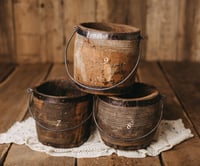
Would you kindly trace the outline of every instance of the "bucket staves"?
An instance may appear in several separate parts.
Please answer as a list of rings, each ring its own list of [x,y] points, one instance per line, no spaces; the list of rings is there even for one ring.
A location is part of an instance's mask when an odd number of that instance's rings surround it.
[[[65,53],[67,54],[67,50],[71,39],[75,34],[74,53],[74,72],[73,77],[68,69],[67,55],[65,55],[65,61],[67,73],[76,85],[83,91],[94,94],[109,95],[117,95],[121,94],[126,93],[127,90],[134,82],[136,72],[140,59],[140,40],[143,38],[140,34],[140,30],[134,27],[126,25],[121,24],[105,23],[101,23],[92,22],[88,23],[84,23],[80,24],[76,27],[74,32],[67,44]]]
[[[35,119],[38,139],[41,143],[59,148],[68,148],[80,146],[82,144],[87,140],[90,134],[90,127],[92,111],[92,96],[78,90],[66,80],[62,79],[57,79],[44,82],[37,86],[33,88],[28,88],[29,98],[29,111],[33,118]]]
[[[101,96],[97,97],[96,102],[96,108],[93,114],[93,117],[102,139],[107,145],[113,147],[117,149],[129,150],[134,149],[139,149],[147,147],[150,144],[162,118],[163,110],[163,96],[154,88],[156,87],[141,83],[135,83],[132,88],[129,94],[122,96],[115,97]]]

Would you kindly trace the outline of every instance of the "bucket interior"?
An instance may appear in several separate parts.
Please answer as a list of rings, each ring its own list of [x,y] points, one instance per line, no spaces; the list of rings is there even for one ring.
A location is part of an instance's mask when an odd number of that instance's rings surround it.
[[[132,87],[129,93],[124,95],[119,96],[119,98],[129,100],[129,99],[132,100],[146,100],[151,99],[159,95],[159,93],[155,86],[145,84],[143,83],[135,83]]]
[[[35,88],[37,92],[44,95],[60,97],[72,97],[70,98],[82,96],[84,95],[84,93],[75,88],[69,81],[62,79],[64,80],[53,80],[45,82]]]
[[[80,25],[84,28],[85,28],[98,31],[110,32],[115,33],[121,33],[138,32],[139,30],[140,29],[131,26],[119,24],[107,23],[106,23],[91,22],[87,23],[83,23]]]

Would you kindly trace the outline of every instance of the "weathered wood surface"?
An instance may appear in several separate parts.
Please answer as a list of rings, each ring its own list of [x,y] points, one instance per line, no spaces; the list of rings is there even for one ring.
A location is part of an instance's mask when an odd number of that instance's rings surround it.
[[[8,166],[19,165],[25,166],[26,165],[67,165],[89,166],[108,165],[133,165],[140,166],[144,165],[159,166],[163,165],[168,166],[174,165],[178,166],[187,165],[198,166],[200,162],[200,142],[198,134],[198,121],[194,116],[199,116],[198,111],[194,111],[194,114],[190,112],[197,109],[195,105],[196,103],[198,107],[199,86],[197,86],[199,82],[199,66],[198,64],[172,63],[143,62],[139,65],[138,76],[138,80],[147,83],[155,85],[161,92],[161,93],[166,95],[164,119],[175,119],[182,118],[186,127],[191,129],[195,137],[175,146],[173,149],[167,151],[156,157],[149,157],[142,159],[120,157],[115,154],[106,157],[106,156],[94,158],[84,158],[78,159],[66,157],[53,157],[43,153],[32,151],[24,145],[20,145],[12,144],[11,148],[9,144],[0,145],[0,165],[3,164]],[[7,103],[7,111],[4,111],[3,106],[0,110],[1,114],[0,119],[3,125],[0,125],[0,131],[4,132],[16,121],[22,119],[26,111],[27,106],[26,99],[22,97],[22,93],[25,93],[26,88],[44,79],[49,79],[57,77],[66,77],[65,67],[62,63],[61,65],[55,65],[51,68],[47,65],[18,65],[15,69],[9,76],[9,77],[0,84],[0,99],[4,99],[2,103]],[[17,108],[18,114],[15,116],[11,116],[13,108]],[[185,73],[193,73],[191,76],[185,77]],[[9,88],[15,89],[14,94]],[[188,95],[190,101],[185,101]],[[180,71],[175,74],[173,70]],[[30,71],[34,71],[33,68],[36,71],[30,74]],[[35,77],[36,73],[40,76]],[[13,94],[11,98],[7,97]],[[17,107],[13,107],[12,105],[17,105]],[[179,73],[183,70],[183,74]],[[19,100],[14,100],[15,97]],[[185,89],[186,84],[188,88]],[[181,89],[185,87],[184,91]],[[49,77],[46,77],[47,73]]]
[[[6,80],[0,84],[0,106],[1,104],[0,110],[1,114],[0,119],[1,124],[0,127],[0,133],[5,132],[17,121],[18,121],[22,120],[26,112],[27,106],[26,89],[39,81],[43,80],[45,77],[48,71],[49,65],[43,65],[45,64],[41,65],[24,65],[18,66],[16,67],[14,72],[12,72]],[[9,146],[9,144],[3,144],[5,145],[0,145],[0,157],[1,155],[0,161],[3,162],[4,158]]]
[[[194,127],[197,131],[199,136],[200,136],[200,116],[199,111],[200,107],[200,103],[198,99],[200,99],[200,63],[193,63],[183,62],[179,63],[163,62],[165,63],[161,63],[161,65],[164,71],[176,94],[181,101],[181,103],[184,107],[184,108]]]
[[[197,166],[200,162],[200,157],[199,159],[200,153],[200,142],[199,138],[185,112],[181,105],[182,102],[184,102],[180,97],[181,103],[178,100],[175,93],[173,91],[170,86],[171,83],[176,82],[172,80],[178,80],[178,74],[174,75],[173,76],[170,72],[172,78],[169,79],[169,84],[167,81],[164,74],[160,69],[158,64],[154,63],[142,63],[139,69],[139,80],[142,81],[152,84],[158,87],[159,90],[165,95],[166,95],[164,114],[164,119],[176,119],[181,118],[183,121],[186,127],[191,129],[195,137],[176,146],[172,149],[161,154],[162,160],[164,164],[164,165],[169,166],[174,165],[178,166],[189,165],[193,165]],[[184,84],[184,80],[188,80],[187,84],[188,83],[195,83],[193,78],[189,80],[187,77],[186,79],[184,74],[188,69],[193,70],[192,63],[191,66],[186,69],[185,68],[185,72],[183,71],[182,77],[180,76],[182,80],[182,82],[176,84],[180,87],[182,83]],[[168,69],[173,66],[177,66],[177,63],[172,63],[170,64],[166,64],[162,67]],[[180,96],[184,96],[188,94],[193,95],[193,93],[197,93],[194,91],[187,92],[183,92]],[[191,100],[198,102],[198,98],[195,98],[195,96],[188,96],[186,97],[191,97]],[[177,68],[175,69],[174,67],[173,73],[178,72],[178,70],[181,74],[181,69]],[[200,80],[199,77],[197,77],[195,81]],[[178,88],[175,90],[179,91],[182,90]],[[194,72],[195,77],[199,75],[195,73]],[[200,72],[200,66],[198,66],[199,70]],[[195,105],[192,107],[195,108]],[[193,119],[191,119],[192,121],[193,123]],[[190,100],[189,98],[186,99]],[[196,116],[199,116],[199,112],[198,115]]]
[[[25,166],[29,165],[36,166],[43,166],[56,165],[60,166],[64,165],[69,166],[74,166],[75,164],[75,158],[69,157],[56,157],[50,156],[44,153],[41,153],[33,151],[25,146],[26,145],[17,145],[13,144],[8,154],[4,164],[6,165],[4,166],[9,166],[18,165],[20,162],[20,166]],[[66,77],[66,73],[64,65],[61,65],[57,64],[59,65],[54,65],[49,73],[48,77],[45,79],[54,79],[60,77]],[[31,78],[32,76],[30,75],[29,77]]]
[[[0,63],[0,83],[7,78],[12,71],[13,71],[16,65],[7,63]]]
[[[174,60],[178,61],[183,60],[200,61],[200,36],[199,32],[200,28],[200,0],[195,0],[191,1],[187,0],[125,0],[72,0],[17,0],[0,0],[0,61],[3,62],[33,63],[44,62],[63,62],[64,47],[66,43],[66,37],[68,40],[74,26],[82,22],[96,21],[111,22],[129,24],[140,28],[145,36],[147,36],[143,49],[143,58],[149,60]],[[74,51],[72,46],[69,50],[70,54]]]
[[[13,5],[13,1],[11,0],[1,0],[0,3],[0,62],[8,63],[9,62],[11,63],[16,61],[15,50],[16,50],[15,39],[15,31],[14,22]]]

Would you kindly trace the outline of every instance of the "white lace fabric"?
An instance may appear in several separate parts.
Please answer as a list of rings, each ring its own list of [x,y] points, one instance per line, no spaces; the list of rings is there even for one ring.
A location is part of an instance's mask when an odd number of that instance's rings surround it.
[[[37,134],[35,126],[35,121],[31,117],[21,122],[17,122],[5,133],[0,134],[0,144],[7,143],[25,144],[26,145],[33,150],[46,153],[53,156],[64,156],[80,158],[88,158],[112,155],[110,154],[115,153],[119,156],[122,156],[132,158],[143,158],[147,156],[157,156],[162,152],[170,149],[174,146],[189,138],[194,137],[190,129],[186,129],[181,119],[175,120],[162,120],[152,142],[146,149],[134,150],[124,151],[126,150],[117,150],[105,145],[101,139],[98,130],[94,131],[89,138],[84,144],[79,147],[73,148],[56,148],[49,146],[44,145],[39,142],[37,138]]]

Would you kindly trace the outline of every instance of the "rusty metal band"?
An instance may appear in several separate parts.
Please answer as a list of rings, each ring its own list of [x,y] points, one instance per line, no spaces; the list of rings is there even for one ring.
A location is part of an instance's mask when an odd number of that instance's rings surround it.
[[[146,100],[142,100],[136,101],[138,100],[132,101],[117,101],[109,97],[105,96],[99,96],[99,98],[103,101],[111,104],[112,105],[119,106],[134,107],[138,106],[141,107],[151,105],[159,102],[163,97],[163,96],[159,94],[160,95],[158,95],[155,97],[151,99]]]
[[[79,124],[69,128],[61,129],[57,129],[49,128],[40,123],[34,115],[31,108],[31,105],[33,101],[32,99],[33,97],[33,92],[31,88],[29,88],[27,89],[28,99],[28,110],[32,118],[34,119],[38,126],[42,127],[42,128],[47,130],[50,131],[61,132],[73,130],[79,127],[80,127],[88,121],[91,117],[93,113],[92,110],[88,117],[80,122]]]
[[[133,32],[131,33],[132,32],[126,33],[115,33],[101,32],[99,33],[96,31],[83,30],[81,27],[77,26],[76,28],[76,32],[81,35],[87,38],[93,39],[112,40],[140,40],[145,38],[138,33]]]
[[[77,27],[76,26],[66,45],[65,50],[64,56],[65,66],[67,74],[72,81],[77,85],[85,89],[90,90],[99,91],[103,91],[110,90],[121,85],[127,81],[136,71],[140,61],[141,57],[141,46],[140,46],[141,44],[139,43],[139,54],[138,56],[135,64],[131,71],[124,79],[117,83],[109,87],[93,87],[87,86],[83,84],[82,84],[74,79],[74,78],[69,71],[69,62],[67,60],[67,54],[68,48],[73,37],[79,28]]]

